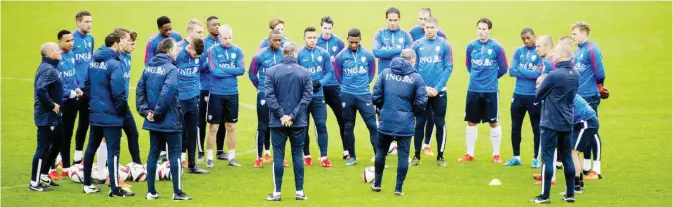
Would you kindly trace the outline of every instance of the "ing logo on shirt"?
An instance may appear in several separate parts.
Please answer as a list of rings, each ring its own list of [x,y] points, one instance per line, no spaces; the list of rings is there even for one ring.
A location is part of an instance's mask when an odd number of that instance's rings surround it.
[[[475,59],[471,59],[473,60],[471,61],[473,65],[482,66],[491,66],[493,65],[493,61],[488,59],[489,58],[485,58],[484,60]],[[490,49],[489,50],[490,52]]]

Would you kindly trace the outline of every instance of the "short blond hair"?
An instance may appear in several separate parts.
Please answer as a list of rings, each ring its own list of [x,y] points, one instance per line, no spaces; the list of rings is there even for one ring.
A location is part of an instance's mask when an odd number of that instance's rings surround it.
[[[586,32],[587,34],[587,36],[590,32],[590,25],[587,23],[582,21],[578,21],[580,22],[577,22],[571,26],[571,30],[578,29],[583,32]]]
[[[538,41],[543,45],[550,47],[548,48],[553,48],[553,41],[551,36],[549,35],[543,35],[539,37],[537,41]]]
[[[195,18],[192,18],[188,23],[187,27],[187,31],[193,31],[193,30],[196,24],[197,25],[203,27],[203,26],[202,22]]]
[[[269,25],[269,27],[272,31],[277,25],[281,24],[284,24],[284,20],[281,18],[274,18],[270,20]]]

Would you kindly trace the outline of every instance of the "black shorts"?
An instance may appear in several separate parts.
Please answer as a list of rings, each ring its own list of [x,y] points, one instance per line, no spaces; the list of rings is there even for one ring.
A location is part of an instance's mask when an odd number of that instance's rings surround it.
[[[588,125],[587,121],[582,121],[581,123],[575,124],[574,129],[572,135],[573,142],[571,143],[573,144],[572,149],[582,152],[585,152],[589,144],[591,139],[594,139],[595,136],[597,136],[598,129],[596,128],[589,128],[589,123]]]
[[[491,123],[498,122],[499,94],[498,92],[476,92],[468,91],[467,96],[465,112],[465,121],[476,123],[483,123],[487,122]]]
[[[223,121],[227,123],[236,123],[238,120],[239,103],[239,99],[238,94],[232,95],[219,95],[211,93],[208,102],[208,111],[206,119],[210,124],[219,124]]]

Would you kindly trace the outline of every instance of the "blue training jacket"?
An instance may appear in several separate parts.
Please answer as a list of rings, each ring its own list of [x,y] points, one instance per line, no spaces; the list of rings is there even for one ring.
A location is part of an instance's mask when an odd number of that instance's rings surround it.
[[[596,44],[587,40],[583,43],[579,45],[574,54],[573,67],[580,75],[580,80],[578,94],[584,97],[598,95],[599,91],[598,84],[603,84],[604,80],[606,77],[602,59],[602,55],[601,51]]]
[[[57,66],[61,76],[63,83],[63,100],[72,99],[70,98],[75,98],[75,90],[80,88],[78,84],[78,79],[75,67],[75,60],[73,51],[69,51],[62,53],[62,58],[59,62]]]
[[[297,58],[300,65],[305,68],[309,71],[313,81],[320,81],[321,85],[324,85],[332,79],[334,72],[332,64],[330,60],[330,56],[328,52],[322,48],[318,47],[311,49],[305,46],[306,47],[301,48],[298,54]],[[318,97],[323,97],[323,90],[321,86],[318,91],[313,94],[313,96]]]
[[[589,128],[598,128],[597,116],[596,113],[587,101],[583,98],[580,95],[576,94],[574,100],[574,122],[575,124],[580,123],[583,121],[587,121],[588,127]]]
[[[160,33],[157,33],[149,38],[146,45],[145,57],[144,62],[146,67],[150,59],[157,55],[158,51],[158,46],[163,39],[167,38],[169,38],[164,36]],[[170,36],[170,38],[173,38],[176,43],[182,40],[182,39],[181,35],[177,32],[173,31],[171,31]]]
[[[414,128],[409,126],[415,126],[415,117],[423,114],[428,99],[423,78],[415,71],[407,60],[397,57],[392,60],[390,68],[385,70],[378,76],[373,90],[372,101],[379,108],[381,108],[378,129],[380,133],[392,136],[413,136],[415,132]]]
[[[279,63],[283,56],[282,49],[279,48],[278,50],[274,51],[269,47],[266,47],[259,50],[256,55],[252,58],[248,74],[250,79],[252,83],[258,90],[258,92],[264,92],[264,84],[266,76],[266,70]]]
[[[376,63],[374,55],[361,46],[359,46],[355,52],[348,48],[345,48],[335,57],[334,68],[337,79],[342,85],[341,90],[342,93],[347,93],[355,95],[359,95],[370,94],[370,84],[374,78],[376,69]]]
[[[199,73],[203,70],[203,66],[201,56],[193,58],[187,50],[185,46],[180,49],[176,58],[175,64],[177,68],[178,74],[178,96],[179,100],[187,100],[192,99],[200,95],[200,78]]]
[[[208,59],[211,76],[211,80],[210,93],[220,95],[233,95],[238,94],[238,81],[237,77],[242,75],[245,73],[244,54],[243,50],[239,47],[235,45],[231,45],[230,47],[225,47],[220,44],[211,47],[208,51]]]
[[[93,36],[90,34],[83,34],[78,30],[76,30],[73,35],[74,42],[74,46],[72,51],[75,57],[75,67],[77,76],[77,80],[79,80],[78,85],[80,89],[84,88],[84,84],[85,80],[87,80],[89,64],[92,61],[94,40]]]
[[[127,96],[127,101],[130,95],[129,91],[131,74],[131,58],[132,58],[131,54],[125,53],[121,53],[119,54],[120,62],[122,67],[123,75],[125,83],[125,89]]]
[[[516,83],[514,91],[515,94],[524,95],[535,95],[536,80],[542,73],[545,67],[542,58],[538,56],[535,46],[529,48],[524,45],[516,49],[512,58],[512,64],[509,69],[509,75],[516,78]]]
[[[416,25],[412,27],[409,32],[414,42],[420,39],[425,37],[425,33],[424,29],[419,26],[421,25]],[[443,30],[439,29],[438,28],[437,35],[438,36],[446,39],[446,36]]]
[[[61,114],[57,114],[52,111],[57,104],[63,107],[62,103],[63,89],[63,82],[59,74],[60,73],[57,67],[59,61],[42,57],[42,60],[36,71],[34,83],[34,122],[36,126],[56,126],[61,122]]]
[[[489,38],[485,43],[477,39],[468,44],[466,51],[466,67],[470,75],[470,81],[468,87],[468,91],[477,92],[498,92],[498,79],[507,72],[508,67],[506,55],[504,48],[495,40]]]
[[[137,97],[136,100],[136,106],[137,110],[141,116],[146,117],[151,110],[153,114],[154,121],[152,122],[146,119],[143,124],[143,129],[154,131],[174,133],[177,132],[182,132],[182,123],[183,119],[178,96],[178,70],[174,63],[174,59],[166,54],[159,54],[150,60],[141,77],[136,88]]]
[[[413,43],[412,48],[416,53],[417,57],[415,68],[423,79],[426,86],[435,88],[438,92],[446,90],[445,86],[453,70],[453,57],[452,48],[446,39],[440,37],[430,40],[424,37]]]
[[[339,37],[334,34],[332,34],[329,38],[325,39],[322,35],[317,39],[317,46],[324,49],[329,53],[330,57],[330,61],[332,62],[335,60],[335,56],[345,47],[344,43]],[[332,75],[332,77],[322,86],[338,86],[339,84],[338,79],[337,81],[336,76],[333,70]]]
[[[123,71],[119,58],[119,54],[111,48],[102,45],[93,55],[93,60],[90,64],[89,71],[89,76],[85,84],[84,94],[90,94],[90,125],[104,127],[121,127],[123,124],[123,118],[127,115],[128,106]]]
[[[312,99],[313,91],[311,77],[308,71],[297,63],[297,59],[293,57],[285,57],[280,60],[280,64],[270,68],[267,72],[264,84],[265,90],[265,99],[268,104],[269,110],[269,127],[283,127],[280,118],[286,115],[291,116],[293,123],[291,127],[304,127],[308,126],[308,118],[307,107]]]
[[[574,105],[573,107],[575,96],[577,91],[579,76],[576,71],[572,69],[570,61],[563,61],[555,64],[556,69],[549,73],[536,92],[536,97],[538,100],[542,100],[541,119],[540,126],[557,131],[571,131],[574,123]]]
[[[200,72],[200,90],[209,90],[210,86],[211,79],[211,75],[209,65],[207,55],[208,57],[207,51],[212,47],[220,44],[220,39],[218,38],[214,38],[210,35],[207,35],[209,36],[204,38],[204,54],[203,52],[200,59],[205,60],[202,63],[206,68]]]
[[[389,68],[390,62],[394,57],[398,57],[403,49],[410,48],[413,40],[410,34],[400,28],[394,31],[387,28],[383,28],[378,30],[374,37],[373,44],[373,48],[372,46],[374,56],[379,60],[377,69],[379,74],[383,69]]]

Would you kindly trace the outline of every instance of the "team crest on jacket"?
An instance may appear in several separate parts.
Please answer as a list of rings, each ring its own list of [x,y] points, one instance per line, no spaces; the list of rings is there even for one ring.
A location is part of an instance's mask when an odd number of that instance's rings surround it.
[[[338,47],[334,46],[332,48],[333,52],[336,52],[337,48]]]
[[[73,58],[71,58],[72,63],[74,64],[75,63],[75,59]]]
[[[404,38],[400,38],[398,39],[399,43],[403,43],[404,42]]]
[[[193,61],[195,61],[195,64],[199,64],[199,59],[197,58]]]
[[[265,105],[266,101],[267,100],[261,100],[260,103],[261,105]]]
[[[531,57],[532,61],[535,61],[537,57],[538,56],[534,55]]]
[[[235,59],[236,57],[236,53],[232,53],[231,55],[232,59]]]
[[[488,49],[487,52],[490,56],[492,53],[492,49]]]
[[[363,63],[366,62],[367,58],[365,57],[361,57],[361,60]]]
[[[440,46],[436,46],[435,49],[438,53],[440,50]]]
[[[322,56],[318,56],[318,62],[322,62]]]

